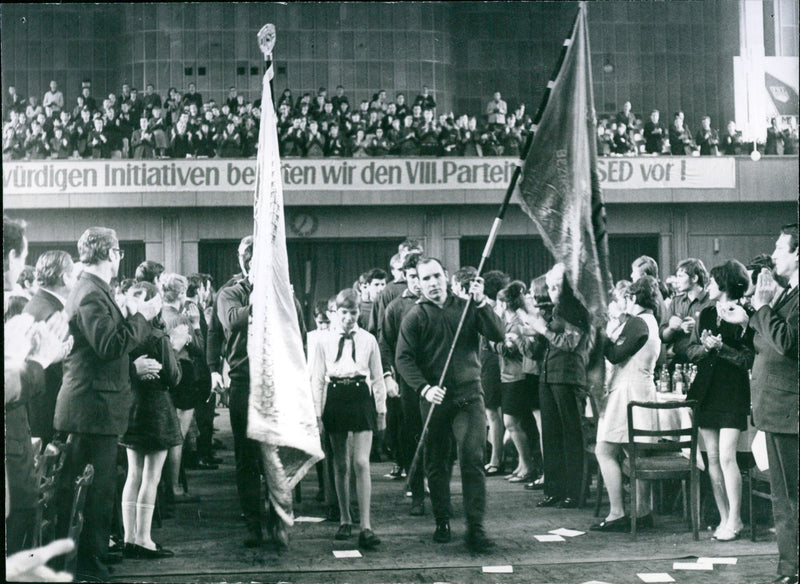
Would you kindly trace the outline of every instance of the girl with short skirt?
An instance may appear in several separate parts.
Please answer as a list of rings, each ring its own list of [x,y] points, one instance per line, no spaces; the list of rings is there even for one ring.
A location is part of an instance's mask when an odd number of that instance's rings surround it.
[[[750,387],[748,371],[754,362],[753,329],[721,320],[720,313],[732,304],[738,304],[747,290],[750,280],[746,267],[736,260],[731,260],[711,270],[707,298],[714,303],[701,311],[688,352],[690,359],[697,364],[697,374],[688,393],[687,398],[697,400],[697,424],[708,454],[709,470],[713,494],[720,514],[720,523],[713,534],[718,541],[730,541],[737,538],[742,528],[741,508],[742,481],[736,454],[740,433],[746,429],[750,403]]]
[[[335,536],[335,540],[346,540],[351,536],[352,524],[350,512],[348,434],[353,433],[353,463],[355,468],[357,497],[359,505],[361,530],[358,540],[359,547],[370,549],[380,544],[380,540],[372,531],[370,519],[371,484],[369,459],[373,432],[385,429],[386,397],[379,347],[375,337],[358,326],[359,308],[358,294],[353,289],[344,289],[336,297],[338,328],[318,341],[312,362],[312,387],[318,423],[327,433],[332,444],[335,486],[340,512],[340,526]]]

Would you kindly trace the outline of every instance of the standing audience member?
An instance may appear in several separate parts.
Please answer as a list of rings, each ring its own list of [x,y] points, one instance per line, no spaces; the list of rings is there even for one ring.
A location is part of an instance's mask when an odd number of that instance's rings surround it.
[[[675,281],[678,295],[673,298],[665,315],[661,318],[660,332],[662,341],[669,347],[668,358],[671,364],[684,364],[692,361],[687,351],[691,338],[692,332],[696,326],[701,312],[709,303],[707,291],[705,289],[708,279],[708,272],[700,259],[688,258],[680,262],[677,267]]]
[[[755,293],[752,298],[752,307],[755,312],[749,317],[742,307],[730,306],[720,314],[721,318],[734,324],[743,325],[747,323],[754,333],[755,359],[753,365],[751,386],[753,420],[756,428],[765,432],[769,467],[772,503],[779,556],[776,584],[797,584],[798,578],[798,317],[798,223],[783,226],[771,257],[775,265],[774,270],[762,269],[758,276]]]
[[[699,152],[701,156],[715,156],[719,154],[719,136],[717,130],[712,129],[710,124],[711,120],[709,116],[702,116],[701,123],[701,127],[695,135],[695,142],[699,148]]]
[[[180,424],[169,392],[180,380],[182,373],[175,354],[189,341],[188,330],[176,328],[169,335],[162,329],[156,327],[150,322],[151,327],[147,339],[130,354],[131,361],[143,356],[154,361],[151,365],[160,371],[132,381],[133,401],[130,411],[128,429],[119,442],[126,448],[128,465],[126,482],[122,491],[122,520],[124,531],[124,557],[135,559],[155,559],[174,556],[173,552],[152,541],[151,527],[158,485],[169,448],[182,443]],[[130,294],[145,302],[159,295],[157,288],[152,283],[140,281],[131,286]]]
[[[95,472],[93,483],[88,490],[85,509],[85,521],[78,549],[76,578],[108,580],[107,554],[114,497],[118,438],[126,431],[132,397],[130,389],[130,353],[146,339],[150,328],[148,322],[160,311],[161,303],[159,296],[145,302],[129,297],[121,308],[116,303],[108,282],[117,275],[123,254],[115,231],[104,227],[91,227],[84,232],[78,242],[79,256],[84,268],[67,301],[66,309],[70,319],[70,331],[75,340],[74,348],[64,362],[63,382],[57,399],[54,423],[54,430],[69,433],[66,458],[58,492],[59,526],[62,536],[66,533],[72,504],[72,486],[87,464],[92,464]]]
[[[649,154],[660,154],[664,151],[666,140],[666,131],[660,121],[660,114],[659,110],[653,110],[650,114],[650,119],[644,124],[643,131],[643,136],[645,143],[645,152]]]
[[[611,320],[606,331],[605,356],[612,366],[598,420],[596,453],[605,486],[609,494],[610,508],[608,514],[604,520],[590,527],[592,531],[621,532],[630,531],[631,517],[625,514],[622,474],[619,461],[623,445],[628,444],[628,403],[632,401],[655,401],[654,369],[660,352],[661,341],[659,337],[657,317],[659,291],[657,281],[651,276],[644,276],[629,286],[625,294],[625,312],[628,318]],[[637,527],[652,527],[653,520],[649,505],[649,485],[642,481],[637,483],[637,509],[630,510],[637,515]],[[637,407],[634,411],[636,428],[656,429],[657,421],[652,414]]]
[[[767,155],[783,155],[784,151],[785,141],[784,134],[780,127],[778,118],[774,117],[771,120],[771,124],[767,131],[765,147],[764,153]]]
[[[448,292],[446,273],[440,261],[434,258],[422,258],[416,263],[423,299],[407,313],[401,324],[396,354],[396,365],[401,376],[420,396],[421,415],[424,420],[434,406],[424,444],[426,474],[428,478],[434,517],[436,524],[433,541],[445,544],[451,540],[450,523],[452,509],[450,498],[450,481],[453,461],[451,436],[455,437],[461,474],[467,529],[466,546],[474,553],[490,553],[494,545],[485,532],[484,519],[486,500],[484,461],[486,435],[485,410],[480,382],[480,364],[478,358],[479,335],[484,335],[489,341],[500,342],[504,339],[503,323],[485,299],[483,279],[477,277],[468,288],[474,304],[469,307],[447,371],[443,371],[456,328],[467,301]],[[444,383],[439,384],[444,372]]]
[[[687,351],[691,360],[697,364],[697,374],[688,393],[688,398],[698,401],[696,422],[707,450],[712,491],[720,514],[720,523],[713,535],[716,540],[729,541],[737,538],[743,526],[741,518],[741,473],[736,459],[739,434],[747,429],[747,418],[750,408],[750,391],[749,372],[753,363],[753,331],[720,319],[718,314],[736,305],[748,289],[749,279],[745,266],[734,259],[711,269],[708,288],[708,305],[701,311]]]
[[[340,513],[340,524],[335,540],[347,540],[351,536],[352,522],[350,511],[350,454],[348,446],[348,434],[352,432],[352,458],[355,470],[361,529],[358,540],[359,547],[371,549],[382,543],[372,530],[370,513],[371,505],[370,453],[373,432],[385,429],[386,411],[386,393],[378,344],[373,335],[358,327],[358,296],[354,290],[346,289],[337,294],[336,302],[339,330],[317,341],[312,374],[312,388],[318,424],[324,428],[332,444],[335,484]]]

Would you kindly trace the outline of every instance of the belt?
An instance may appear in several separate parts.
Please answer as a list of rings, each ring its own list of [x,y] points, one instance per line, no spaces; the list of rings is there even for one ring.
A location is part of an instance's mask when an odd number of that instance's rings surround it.
[[[349,377],[330,377],[330,384],[343,385],[354,385],[362,383],[366,381],[366,376],[360,375],[361,376]]]

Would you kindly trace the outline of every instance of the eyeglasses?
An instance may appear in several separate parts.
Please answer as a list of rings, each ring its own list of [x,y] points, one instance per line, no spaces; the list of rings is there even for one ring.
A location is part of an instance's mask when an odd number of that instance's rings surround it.
[[[123,249],[117,248],[110,248],[115,251],[116,251],[119,256],[120,259],[123,259],[125,255],[125,251]]]

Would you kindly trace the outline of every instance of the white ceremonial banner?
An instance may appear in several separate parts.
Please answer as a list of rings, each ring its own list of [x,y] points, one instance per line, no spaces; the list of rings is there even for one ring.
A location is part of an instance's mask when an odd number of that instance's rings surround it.
[[[262,96],[265,112],[260,124],[257,176],[254,192],[254,239],[250,278],[253,288],[247,347],[250,371],[250,392],[248,404],[247,437],[259,442],[269,499],[281,520],[291,526],[294,520],[292,505],[293,489],[315,463],[324,458],[314,409],[308,372],[289,273],[276,123],[269,80],[272,72],[271,66],[263,77]]]
[[[256,159],[61,160],[46,159],[34,161],[3,161],[3,193],[14,195],[34,195],[67,193],[232,192],[253,191],[256,184]],[[280,176],[284,192],[300,191],[463,190],[506,189],[518,160],[511,158],[492,158],[425,158],[403,159],[392,158],[314,159],[291,158],[279,160]],[[736,165],[733,157],[636,157],[632,158],[600,158],[597,163],[603,190],[736,188]]]

